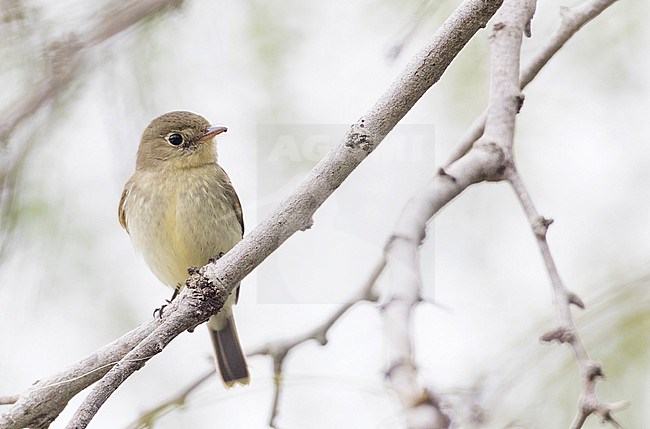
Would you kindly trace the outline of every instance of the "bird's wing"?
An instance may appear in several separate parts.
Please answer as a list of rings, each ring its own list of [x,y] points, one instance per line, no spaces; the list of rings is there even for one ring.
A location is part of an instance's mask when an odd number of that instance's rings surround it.
[[[118,211],[118,215],[119,221],[122,227],[128,232],[127,222],[125,208],[125,203],[130,190],[127,182],[127,184],[123,191],[120,201]]]
[[[229,178],[225,172],[222,167],[216,164],[217,168],[222,171],[220,171],[223,178],[223,183],[222,183],[225,195],[231,204],[234,211],[241,227],[242,237],[244,232],[244,224],[242,207],[240,201],[236,192]]]

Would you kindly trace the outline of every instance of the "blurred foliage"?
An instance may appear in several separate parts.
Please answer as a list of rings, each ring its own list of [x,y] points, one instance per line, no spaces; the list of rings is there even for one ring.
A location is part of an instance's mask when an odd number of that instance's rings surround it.
[[[625,274],[611,279],[595,287],[595,291],[586,297],[587,310],[573,310],[578,331],[592,359],[602,363],[606,377],[598,386],[598,393],[601,400],[608,402],[630,401],[630,407],[615,414],[624,427],[645,427],[646,405],[650,400],[647,389],[650,370],[650,299],[650,273],[634,279],[625,280]],[[552,427],[567,427],[576,414],[579,382],[577,365],[573,356],[565,345],[537,343],[530,339],[552,329],[556,322],[551,317],[542,324],[534,324],[534,332],[527,332],[513,340],[510,355],[488,366],[490,372],[473,392],[479,397],[488,424],[475,426],[492,428],[509,427],[543,428]],[[597,418],[588,419],[585,428],[602,427]]]

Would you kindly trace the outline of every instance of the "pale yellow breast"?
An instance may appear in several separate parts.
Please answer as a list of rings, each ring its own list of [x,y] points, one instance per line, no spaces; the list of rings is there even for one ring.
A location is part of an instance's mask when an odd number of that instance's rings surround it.
[[[229,250],[242,238],[241,227],[230,202],[224,193],[221,181],[215,166],[203,167],[183,170],[160,172],[139,171],[127,185],[124,207],[128,230],[134,245],[141,253],[153,272],[162,282],[171,287],[182,285],[188,276],[187,267],[205,265],[209,259]]]

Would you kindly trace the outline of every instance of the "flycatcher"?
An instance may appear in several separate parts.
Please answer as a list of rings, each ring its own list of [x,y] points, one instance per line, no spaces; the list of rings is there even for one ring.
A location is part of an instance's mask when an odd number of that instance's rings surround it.
[[[221,126],[213,126],[204,118],[191,112],[175,111],[163,115],[153,120],[143,133],[137,155],[135,172],[125,185],[119,206],[119,221],[129,234],[135,248],[141,252],[153,273],[166,285],[179,292],[188,277],[188,268],[203,266],[211,259],[229,251],[243,236],[244,227],[241,204],[226,172],[218,165],[214,137],[228,130]],[[215,357],[224,383],[229,387],[237,383],[247,384],[249,380],[247,365],[239,342],[231,306],[238,300],[239,284],[219,313],[209,319],[207,324],[214,348]]]

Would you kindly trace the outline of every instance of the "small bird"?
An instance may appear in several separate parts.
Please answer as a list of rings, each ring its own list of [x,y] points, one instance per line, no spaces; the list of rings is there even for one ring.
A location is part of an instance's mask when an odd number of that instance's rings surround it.
[[[228,176],[218,164],[214,138],[228,129],[221,126],[213,126],[202,116],[186,111],[173,111],[154,119],[143,132],[137,155],[135,173],[126,183],[119,205],[119,221],[128,233],[135,248],[140,251],[152,271],[162,283],[174,289],[174,296],[180,291],[188,277],[188,268],[202,266],[229,250],[243,237],[244,227],[241,204]],[[219,313],[209,319],[207,324],[214,348],[215,359],[225,385],[231,387],[237,383],[248,384],[249,376],[245,357],[240,345],[231,307],[238,300],[239,288],[238,284]]]

